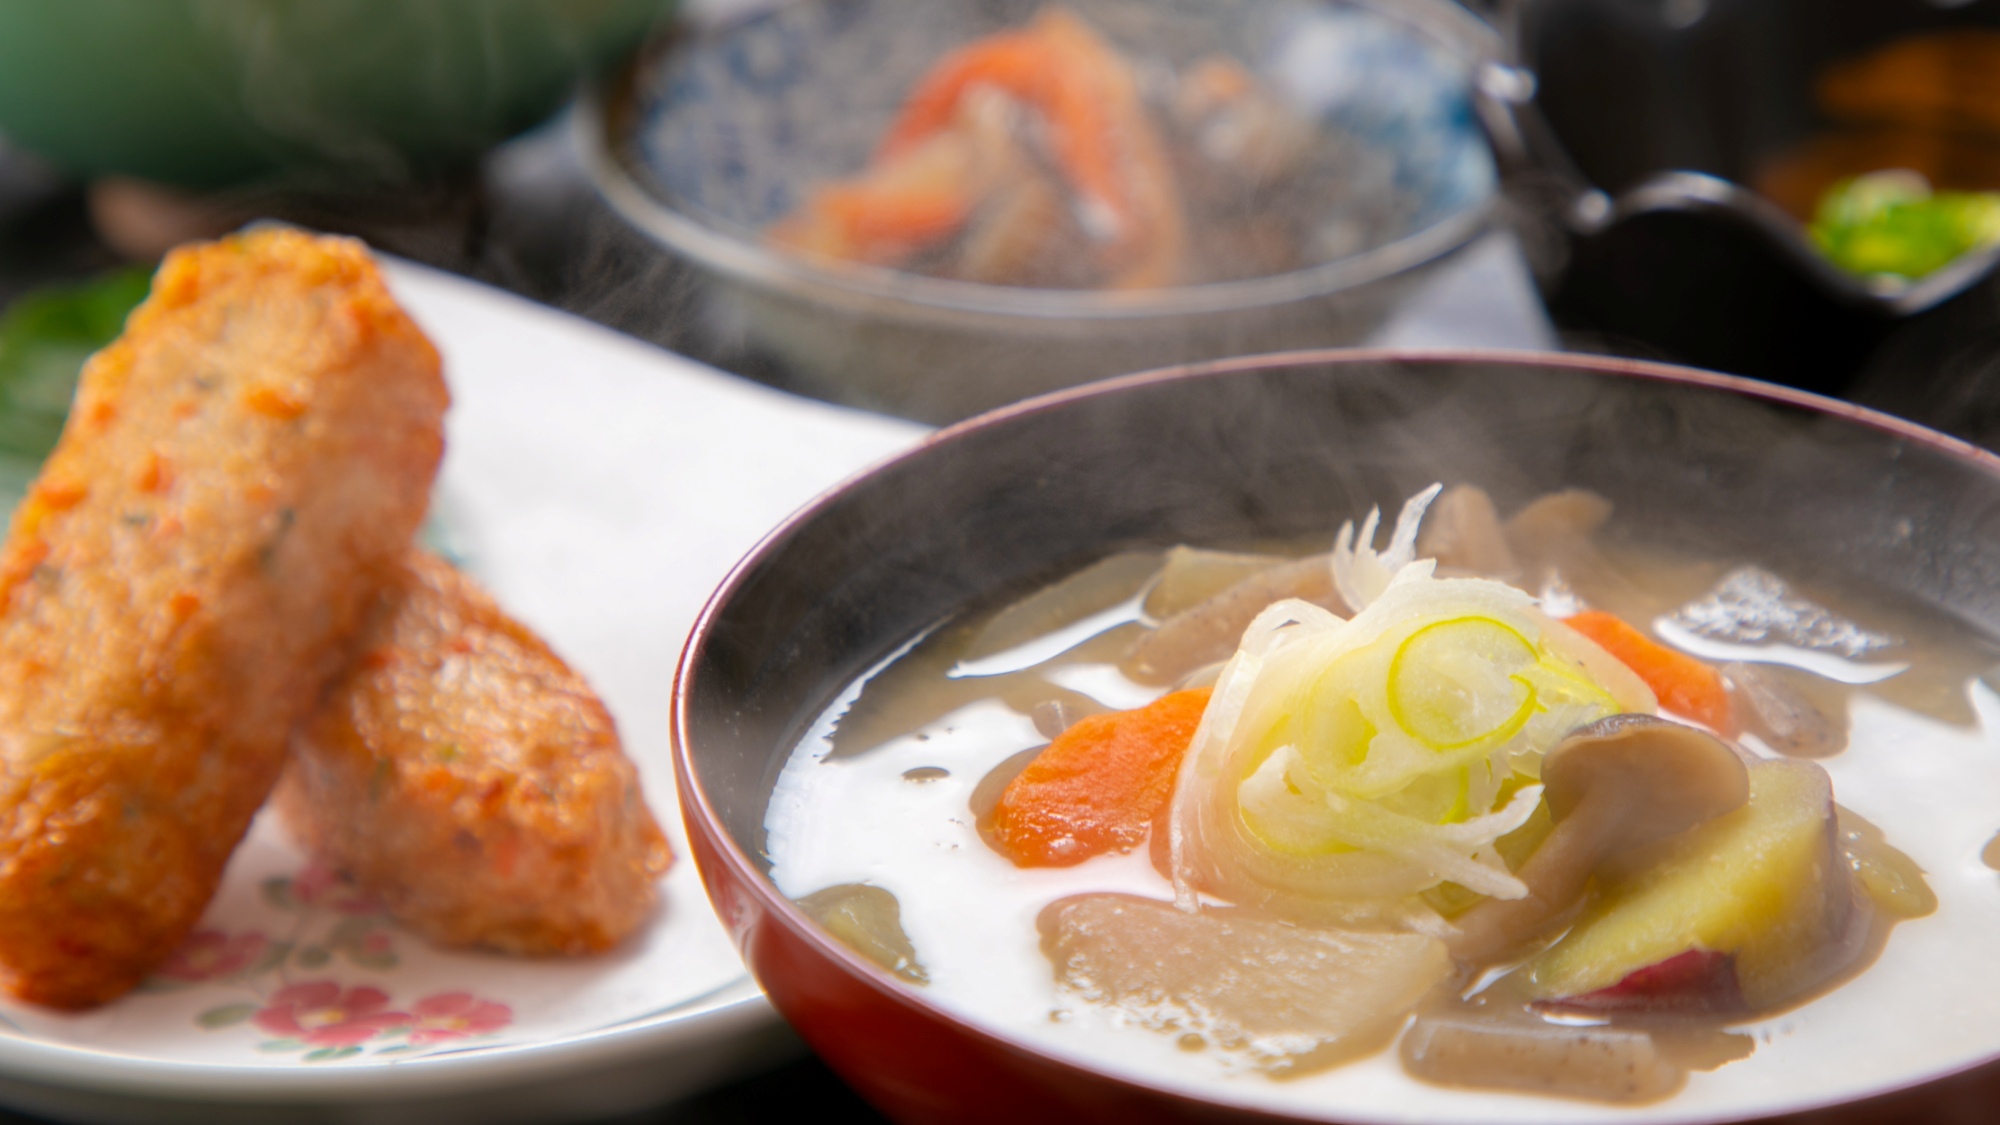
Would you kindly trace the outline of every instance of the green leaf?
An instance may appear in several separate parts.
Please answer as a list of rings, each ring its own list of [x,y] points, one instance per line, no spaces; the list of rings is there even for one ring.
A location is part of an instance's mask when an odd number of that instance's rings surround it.
[[[417,1045],[405,1043],[379,1049],[373,1053],[379,1055],[406,1053],[419,1049]]]
[[[370,917],[350,916],[341,920],[323,941],[326,946],[333,949],[358,948],[359,944],[375,929],[375,923]]]
[[[196,1017],[195,1023],[206,1031],[232,1026],[246,1021],[258,1011],[258,1005],[250,1003],[239,1003],[214,1007]]]
[[[307,1062],[317,1062],[330,1061],[348,1058],[361,1053],[363,1048],[353,1045],[335,1047],[322,1047],[307,1053],[302,1059]]]
[[[0,316],[0,452],[39,462],[53,448],[67,414],[82,365],[89,355],[112,341],[121,332],[127,315],[148,294],[149,271],[134,268],[116,271],[84,283],[40,288],[16,300]]]
[[[293,943],[280,941],[268,944],[258,960],[245,968],[230,976],[230,980],[240,980],[260,975],[271,971],[283,964],[293,949]]]
[[[264,880],[261,885],[262,894],[267,903],[279,909],[290,911],[298,909],[298,904],[293,894],[291,878],[286,876],[274,876]]]
[[[331,952],[320,946],[312,945],[301,948],[296,955],[295,962],[301,969],[315,969],[326,965],[331,959]]]
[[[307,1045],[296,1039],[282,1039],[266,1041],[258,1045],[258,1050],[267,1053],[287,1053],[303,1049]]]
[[[347,955],[349,960],[358,967],[381,971],[395,968],[399,962],[399,957],[392,951],[372,952],[357,950],[349,950]]]

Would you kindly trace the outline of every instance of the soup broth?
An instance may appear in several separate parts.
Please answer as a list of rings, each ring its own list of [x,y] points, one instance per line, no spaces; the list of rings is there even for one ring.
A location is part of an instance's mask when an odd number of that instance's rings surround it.
[[[1368,1120],[1588,1120],[1607,1111],[1658,1121],[1797,1105],[2000,1047],[1939,1029],[1969,1002],[1967,971],[2000,993],[1984,949],[2000,918],[2000,890],[1980,854],[2000,822],[2000,701],[1981,679],[1994,653],[1970,631],[1885,601],[1804,588],[1749,562],[1611,546],[1596,537],[1609,505],[1581,492],[1547,497],[1502,523],[1478,490],[1458,488],[1439,499],[1419,546],[1444,578],[1478,572],[1533,591],[1540,611],[1600,636],[1589,615],[1615,616],[1727,690],[1726,711],[1702,714],[1660,678],[1663,722],[1606,717],[1638,708],[1634,657],[1615,636],[1513,676],[1555,675],[1524,722],[1551,725],[1522,775],[1431,817],[1446,834],[1511,815],[1495,841],[1435,859],[1451,879],[1396,863],[1340,867],[1368,846],[1285,844],[1338,873],[1365,869],[1381,894],[1296,893],[1267,881],[1216,882],[1227,861],[1190,862],[1199,759],[1223,706],[1240,692],[1245,657],[1218,669],[1240,641],[1253,650],[1269,604],[1336,606],[1345,618],[1371,558],[1396,571],[1395,546],[1377,557],[1367,524],[1341,578],[1328,558],[1188,549],[1115,555],[996,611],[941,625],[850,687],[794,749],[765,816],[772,879],[842,940],[989,1031],[1170,1089],[1288,1112]],[[1508,885],[1550,865],[1547,843],[1582,817],[1554,797],[1569,776],[1532,770],[1620,740],[1684,735],[1727,749],[1711,760],[1749,780],[1726,810],[1606,854],[1555,910],[1483,943],[1466,937],[1523,911]],[[1095,737],[1086,765],[1117,751],[1111,729],[1190,697],[1205,729],[1181,732],[1164,809],[1086,857],[1059,854],[1024,864],[994,812],[1017,780]],[[1407,628],[1398,667],[1439,638],[1504,661],[1510,641],[1461,613]],[[1288,746],[1255,759],[1236,792],[1250,794]],[[1243,797],[1234,815],[1255,834],[1270,808]],[[1804,901],[1782,925],[1757,920],[1773,900]],[[1271,628],[1272,659],[1306,627]],[[1708,919],[1648,937],[1661,916]],[[1579,668],[1597,687],[1565,688]],[[1693,728],[1704,716],[1726,745]],[[1431,752],[1457,752],[1447,731]]]

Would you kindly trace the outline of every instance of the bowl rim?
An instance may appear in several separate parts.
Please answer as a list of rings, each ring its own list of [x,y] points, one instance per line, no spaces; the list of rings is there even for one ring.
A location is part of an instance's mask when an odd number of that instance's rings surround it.
[[[713,847],[693,849],[707,891],[716,898],[729,879],[751,889],[764,916],[889,1002],[913,1015],[941,1022],[988,1048],[1100,1083],[1191,1106],[1221,1108],[1245,1118],[1294,1123],[1314,1120],[1258,1107],[1194,1096],[1103,1070],[1091,1060],[1064,1056],[988,1027],[929,998],[826,933],[776,887],[741,848],[725,826],[693,762],[689,689],[696,665],[724,609],[757,569],[798,531],[868,480],[929,454],[934,447],[1087,399],[1186,380],[1227,377],[1280,367],[1306,365],[1352,366],[1387,363],[1423,365],[1478,364],[1520,368],[1549,368],[1714,390],[1840,419],[1972,464],[2000,483],[2000,453],[1858,404],[1784,386],[1690,367],[1592,354],[1473,348],[1334,348],[1278,352],[1157,368],[1041,395],[941,428],[914,447],[850,477],[815,498],[767,534],[732,569],[703,606],[682,649],[672,684],[670,742],[680,805],[690,834],[699,832]],[[1851,1105],[1937,1082],[1996,1062],[1995,1056],[1876,1089],[1859,1096],[1818,1100],[1776,1111],[1780,1118],[1838,1105]],[[1722,1112],[1683,1118],[1678,1125],[1723,1125],[1773,1116]],[[706,862],[711,855],[726,869],[727,880],[711,875]],[[749,939],[745,928],[731,928],[740,947]]]
[[[1490,95],[1486,73],[1501,64],[1503,45],[1499,33],[1464,7],[1447,0],[1341,0],[1396,21],[1468,64],[1468,93],[1482,140],[1493,160],[1494,179],[1480,199],[1390,243],[1303,269],[1237,280],[1140,290],[1052,289],[996,285],[938,278],[882,267],[836,263],[777,251],[702,222],[654,191],[626,157],[622,141],[635,119],[635,79],[689,41],[723,35],[809,0],[784,0],[739,18],[692,30],[684,27],[642,49],[628,65],[581,90],[571,130],[591,183],[614,212],[665,248],[736,283],[868,316],[1004,323],[1024,321],[1118,321],[1233,312],[1327,297],[1412,270],[1461,248],[1483,233],[1501,210],[1512,106]]]

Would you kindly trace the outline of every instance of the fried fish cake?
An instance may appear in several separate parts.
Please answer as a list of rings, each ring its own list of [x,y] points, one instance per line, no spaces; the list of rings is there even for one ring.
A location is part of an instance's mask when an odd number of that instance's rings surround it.
[[[537,635],[507,615],[468,578],[432,554],[412,552],[404,584],[383,598],[359,658],[293,740],[293,758],[273,799],[293,832],[319,858],[380,897],[402,922],[440,945],[485,947],[526,955],[582,954],[606,950],[642,923],[657,904],[656,880],[672,860],[667,843],[646,805],[609,713],[587,685]]]
[[[25,1000],[70,1009],[118,997],[176,948],[209,901],[231,853],[280,773],[290,733],[342,667],[377,592],[394,574],[423,515],[442,450],[442,419],[448,400],[436,350],[395,303],[360,243],[271,228],[170,254],[120,339],[88,361],[63,438],[17,513],[0,558],[0,987]]]

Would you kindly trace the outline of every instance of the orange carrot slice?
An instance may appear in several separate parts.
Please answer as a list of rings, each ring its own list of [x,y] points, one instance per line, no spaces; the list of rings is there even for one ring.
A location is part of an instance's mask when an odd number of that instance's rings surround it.
[[[1103,250],[1115,272],[1113,287],[1132,288],[1171,284],[1183,249],[1184,222],[1169,160],[1150,120],[1132,66],[1073,12],[1049,7],[1027,27],[978,39],[944,56],[918,83],[878,148],[876,164],[897,159],[950,126],[960,102],[975,85],[991,86],[1042,112],[1061,173],[1088,207],[1110,226]]]
[[[1590,639],[1637,674],[1651,688],[1664,709],[1695,720],[1729,737],[1738,732],[1724,680],[1715,669],[1699,660],[1658,643],[1622,619],[1603,611],[1588,610],[1564,619],[1564,623]]]
[[[1130,70],[1121,58],[1076,17],[1061,9],[1046,9],[1029,28],[980,39],[945,56],[917,85],[878,149],[882,157],[893,157],[948,126],[961,99],[973,85],[990,85],[1045,113],[1060,164],[1077,189],[1122,216],[1128,208],[1126,174],[1118,166],[1118,154],[1126,133],[1143,123],[1117,120],[1121,112],[1144,112],[1118,98]]]
[[[1033,105],[1048,101],[1048,91],[1059,78],[1052,71],[1049,53],[1035,30],[1020,30],[988,36],[946,54],[919,81],[877,149],[877,160],[893,159],[949,125],[966,90],[976,84],[989,84]]]
[[[1211,692],[1205,688],[1170,694],[1141,709],[1086,717],[1062,733],[1007,786],[991,816],[991,836],[1019,866],[1070,866],[1101,853],[1130,850],[1144,839],[1152,821],[1172,792],[1176,770],[1198,726]]]
[[[962,225],[975,203],[972,146],[963,137],[944,133],[854,179],[826,185],[813,191],[799,210],[770,227],[769,237],[777,244],[833,258],[893,266],[928,245],[950,237]]]

